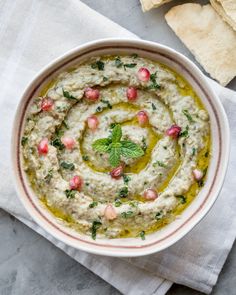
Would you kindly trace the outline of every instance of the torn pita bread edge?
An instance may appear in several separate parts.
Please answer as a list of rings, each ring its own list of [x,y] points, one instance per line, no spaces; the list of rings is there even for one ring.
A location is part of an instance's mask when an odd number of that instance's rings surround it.
[[[210,0],[210,2],[212,6],[216,11],[222,18],[225,22],[227,22],[236,32],[236,22],[234,22],[234,21],[226,12],[223,7],[220,3],[219,1],[215,0]]]
[[[217,69],[217,62],[214,69],[209,69],[208,62],[204,62],[202,59],[204,58],[194,49],[184,37],[179,34],[179,29],[181,32],[182,19],[185,16],[181,12],[188,13],[186,10],[192,11],[193,8],[200,11],[203,7],[211,10],[216,14],[216,19],[222,23],[222,25],[226,27],[229,34],[231,31],[236,34],[234,30],[226,23],[221,19],[215,11],[210,4],[205,5],[201,5],[196,3],[187,3],[173,7],[165,14],[165,18],[170,28],[174,31],[176,35],[182,42],[192,53],[197,61],[201,64],[205,71],[209,73],[212,78],[218,81],[221,85],[226,86],[236,75],[236,67],[234,67],[236,61],[234,61],[232,68],[224,72],[222,69],[220,72]],[[182,18],[178,20],[178,14],[182,14]],[[192,36],[196,36],[193,33]],[[214,49],[213,47],[212,53]],[[200,27],[199,30],[200,33]],[[214,53],[211,54],[214,55]]]
[[[173,0],[140,0],[142,7],[143,12],[146,12],[154,8],[157,8],[162,5],[171,1]]]

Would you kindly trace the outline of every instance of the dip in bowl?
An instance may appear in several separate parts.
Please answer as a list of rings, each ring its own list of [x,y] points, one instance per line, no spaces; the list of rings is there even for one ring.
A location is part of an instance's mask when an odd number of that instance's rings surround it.
[[[21,198],[31,214],[42,227],[58,238],[70,245],[93,253],[117,256],[135,256],[149,254],[161,250],[174,243],[192,228],[206,213],[216,198],[222,183],[226,168],[229,140],[227,120],[219,100],[209,88],[204,77],[194,65],[181,55],[172,50],[154,43],[143,41],[111,40],[101,40],[83,46],[65,55],[44,69],[28,87],[19,106],[16,118],[14,134],[18,133],[17,140],[13,140],[13,159]],[[226,140],[222,144],[222,133]]]

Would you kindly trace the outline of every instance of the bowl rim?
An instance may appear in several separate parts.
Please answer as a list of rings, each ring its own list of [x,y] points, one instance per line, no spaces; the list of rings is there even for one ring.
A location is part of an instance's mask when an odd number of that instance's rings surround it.
[[[107,39],[101,39],[89,42],[72,49],[73,50],[68,51],[45,66],[38,72],[27,86],[19,101],[12,130],[11,147],[11,156],[15,187],[19,198],[30,215],[41,227],[54,237],[72,247],[91,253],[101,255],[119,257],[131,257],[148,255],[165,249],[172,245],[182,238],[196,226],[208,212],[216,200],[222,187],[226,173],[229,158],[230,138],[230,133],[228,120],[223,107],[219,99],[203,74],[195,64],[182,54],[167,46],[150,41],[143,40],[116,38],[109,38]],[[19,140],[18,136],[16,136],[16,129],[18,131],[17,135],[20,135],[21,128],[18,128],[18,120],[20,116],[24,117],[25,112],[21,108],[21,103],[27,95],[29,90],[43,77],[47,76],[47,72],[55,66],[64,61],[69,64],[68,58],[73,56],[82,51],[90,48],[96,46],[96,50],[103,46],[114,45],[115,42],[119,46],[128,47],[141,45],[141,49],[145,51],[144,47],[149,47],[153,50],[158,50],[166,52],[169,56],[175,56],[175,61],[178,60],[182,67],[191,69],[191,76],[200,83],[202,87],[211,99],[211,101],[220,115],[220,124],[224,130],[224,140],[223,145],[225,152],[220,162],[221,166],[221,174],[218,178],[218,182],[214,184],[214,192],[209,194],[211,195],[210,200],[206,205],[201,207],[194,219],[186,224],[179,233],[170,239],[160,247],[156,249],[156,248],[149,244],[144,247],[137,248],[133,252],[128,248],[122,251],[117,248],[114,252],[113,250],[103,249],[103,246],[95,242],[88,245],[78,241],[74,243],[70,240],[66,240],[66,237],[58,234],[57,231],[45,226],[45,222],[35,213],[36,208],[34,208],[32,212],[32,207],[22,194],[26,194],[23,182],[19,175],[17,167],[18,144]],[[48,76],[52,76],[51,72]]]

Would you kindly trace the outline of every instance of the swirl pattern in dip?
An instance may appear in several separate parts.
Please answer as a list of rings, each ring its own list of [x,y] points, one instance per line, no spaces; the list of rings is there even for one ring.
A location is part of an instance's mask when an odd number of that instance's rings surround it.
[[[28,112],[21,143],[25,170],[35,192],[49,210],[58,218],[65,220],[68,225],[94,238],[99,237],[114,238],[139,236],[144,239],[146,234],[154,231],[173,220],[192,200],[203,186],[210,157],[210,133],[209,116],[198,97],[185,80],[168,68],[156,62],[133,55],[117,57],[113,56],[92,59],[66,72],[61,73],[58,78],[43,90],[40,97],[36,97],[32,103]],[[98,148],[94,147],[101,138],[106,146]],[[119,133],[118,138],[113,137],[115,132]]]

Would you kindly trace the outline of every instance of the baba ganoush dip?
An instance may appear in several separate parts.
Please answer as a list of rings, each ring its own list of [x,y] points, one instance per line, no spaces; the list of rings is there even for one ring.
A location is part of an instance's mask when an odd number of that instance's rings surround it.
[[[189,84],[175,72],[161,64],[134,54],[130,56],[105,56],[93,58],[61,74],[42,90],[39,96],[34,98],[27,113],[21,143],[23,166],[32,187],[38,197],[57,219],[64,220],[67,225],[94,238],[115,238],[138,237],[145,240],[145,235],[155,231],[174,220],[199,192],[205,181],[211,150],[209,115],[198,97]]]

